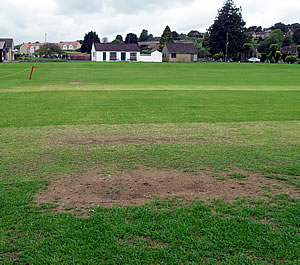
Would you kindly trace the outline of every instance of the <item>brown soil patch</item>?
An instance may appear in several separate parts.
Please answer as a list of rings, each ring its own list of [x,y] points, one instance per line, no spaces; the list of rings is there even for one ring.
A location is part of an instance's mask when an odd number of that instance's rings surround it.
[[[59,205],[56,211],[62,211],[67,207],[87,208],[93,206],[100,206],[109,207],[117,205],[128,206],[137,205],[141,205],[157,199],[183,199],[184,201],[197,200],[205,200],[219,198],[232,201],[238,198],[250,197],[251,198],[264,198],[263,194],[267,192],[274,195],[284,193],[299,199],[299,190],[294,186],[271,179],[269,179],[259,174],[249,173],[246,180],[232,179],[218,180],[213,174],[206,172],[198,174],[188,173],[172,169],[160,169],[142,167],[136,170],[129,170],[117,174],[105,176],[99,174],[96,170],[92,170],[80,178],[68,177],[52,182],[48,187],[48,191],[37,194],[36,197],[38,204],[47,203],[55,203]],[[272,188],[275,183],[281,189],[276,189]],[[266,185],[271,188],[266,190]]]
[[[121,144],[130,144],[147,143],[145,144],[162,143],[171,142],[171,138],[147,138],[127,137],[120,138],[106,137],[96,137],[98,138],[76,139],[70,141],[60,142],[60,144],[65,145],[100,145]]]

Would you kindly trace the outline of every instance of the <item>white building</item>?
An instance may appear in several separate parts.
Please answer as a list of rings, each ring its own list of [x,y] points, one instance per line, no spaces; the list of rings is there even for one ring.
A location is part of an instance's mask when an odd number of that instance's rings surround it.
[[[92,45],[91,56],[91,61],[102,62],[120,61],[143,62],[162,62],[162,55],[160,52],[156,51],[148,55],[141,55],[140,50],[138,45],[133,43],[128,44],[126,43],[96,43]]]
[[[157,51],[154,51],[150,54],[141,54],[139,58],[139,61],[142,62],[162,62],[163,58],[163,57],[162,53],[156,50]]]

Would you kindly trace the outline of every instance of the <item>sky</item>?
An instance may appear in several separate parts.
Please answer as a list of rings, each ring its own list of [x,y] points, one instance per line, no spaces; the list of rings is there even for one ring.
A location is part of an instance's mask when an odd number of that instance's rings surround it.
[[[146,29],[155,36],[160,36],[166,25],[179,33],[187,33],[191,30],[197,30],[204,33],[212,25],[219,9],[223,6],[224,0],[83,0],[16,0],[12,1],[0,0],[1,6],[0,11],[0,37],[13,37],[16,45],[25,42],[44,42],[46,33],[48,42],[71,41],[83,39],[85,34],[90,31],[96,31],[100,38],[108,37],[109,41],[114,40],[117,34],[121,34],[125,39],[127,33],[133,32],[139,36],[142,30]],[[300,22],[300,0],[235,0],[236,7],[242,7],[242,14],[247,27],[254,26],[270,27],[279,21],[288,24]]]

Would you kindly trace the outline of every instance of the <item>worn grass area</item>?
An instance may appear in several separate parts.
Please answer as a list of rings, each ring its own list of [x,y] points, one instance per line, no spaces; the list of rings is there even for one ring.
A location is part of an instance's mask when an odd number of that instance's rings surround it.
[[[7,264],[238,264],[300,264],[300,205],[299,201],[300,181],[300,148],[299,65],[205,64],[94,64],[90,63],[48,64],[40,63],[37,68],[33,82],[29,83],[22,72],[12,78],[4,76],[30,66],[25,64],[0,64],[0,264]],[[160,173],[176,171],[176,180],[182,171],[182,176],[193,175],[193,180],[209,171],[209,177],[227,186],[232,182],[247,190],[253,174],[266,180],[253,197],[241,198],[233,202],[211,198],[198,201],[174,200],[168,197],[140,206],[103,208],[103,205],[79,208],[74,205],[62,204],[61,198],[54,198],[53,202],[37,204],[36,194],[46,192],[50,183],[67,178],[82,179],[92,170],[94,181],[97,177],[104,179],[130,172],[144,173],[143,168],[154,168],[157,181]],[[116,187],[109,187],[109,193],[122,194],[122,185],[116,180]],[[145,170],[145,186],[149,184]],[[289,188],[293,191],[291,196],[286,195]],[[110,91],[75,91],[80,90],[106,90]]]

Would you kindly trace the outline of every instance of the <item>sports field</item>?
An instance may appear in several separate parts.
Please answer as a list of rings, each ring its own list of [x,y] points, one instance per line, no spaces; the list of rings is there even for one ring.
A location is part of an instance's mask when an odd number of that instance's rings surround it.
[[[32,64],[21,63],[0,64],[0,264],[300,264],[300,65],[202,63],[198,64],[100,63],[36,63],[32,81],[28,80]]]

